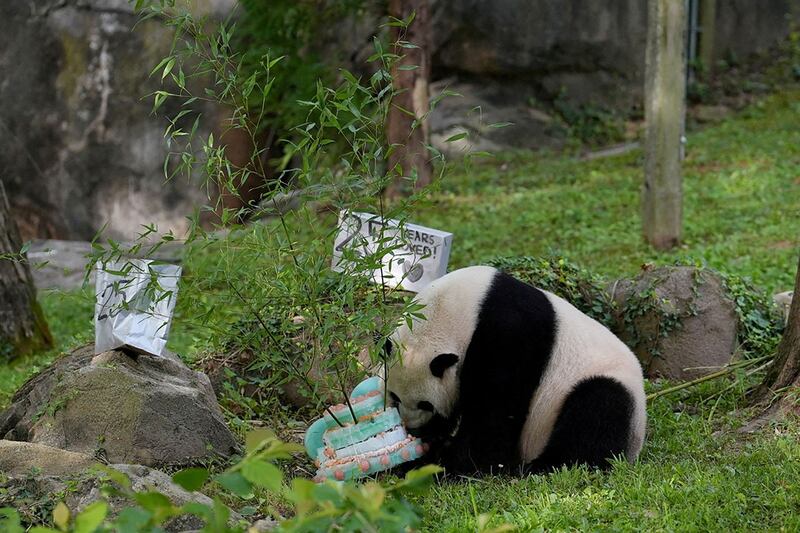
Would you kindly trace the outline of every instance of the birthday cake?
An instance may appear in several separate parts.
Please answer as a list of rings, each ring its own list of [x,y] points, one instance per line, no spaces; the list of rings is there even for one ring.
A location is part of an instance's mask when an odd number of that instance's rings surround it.
[[[342,404],[331,407],[325,415],[310,426],[305,435],[305,446],[308,454],[314,460],[318,469],[314,481],[321,482],[330,479],[341,481],[363,477],[421,457],[428,447],[418,439],[409,435],[402,424],[399,413],[395,407],[386,407],[380,378],[372,377],[363,381],[354,389],[350,399],[350,406]]]

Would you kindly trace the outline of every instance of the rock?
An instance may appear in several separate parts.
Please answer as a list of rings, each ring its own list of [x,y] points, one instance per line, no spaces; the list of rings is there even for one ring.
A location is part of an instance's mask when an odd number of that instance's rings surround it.
[[[792,301],[793,295],[793,291],[788,291],[780,293],[773,295],[773,300],[784,318],[785,323],[788,323],[789,313],[790,308]]]
[[[131,501],[120,496],[103,497],[101,489],[104,484],[103,477],[97,472],[75,464],[75,470],[62,469],[46,470],[34,476],[22,471],[4,472],[9,478],[0,482],[0,504],[13,503],[4,501],[2,494],[14,495],[25,494],[26,498],[36,502],[51,501],[54,495],[65,503],[73,513],[79,512],[92,503],[104,498],[109,503],[109,518],[114,519],[122,509],[131,506]],[[108,466],[126,475],[131,482],[131,489],[136,492],[156,491],[169,498],[174,505],[181,506],[190,503],[212,506],[214,501],[204,493],[187,491],[173,482],[169,474],[140,465],[114,464]],[[205,524],[197,516],[187,515],[170,520],[165,526],[167,532],[182,532],[188,530],[200,530]],[[228,524],[233,525],[243,523],[243,517],[232,510]],[[50,456],[56,458],[61,454],[72,453],[51,449]],[[30,447],[39,446],[29,443],[18,443]],[[4,453],[0,447],[0,457]]]
[[[564,96],[576,103],[586,103],[587,97],[594,102],[625,101],[625,106],[630,107],[636,99],[643,76],[646,29],[646,6],[635,0],[623,0],[613,8],[606,3],[587,0],[540,1],[532,3],[528,0],[498,0],[488,3],[475,0],[436,1],[434,7],[434,50],[433,57],[434,73],[469,74],[487,83],[487,77],[500,83],[521,82],[537,88],[541,96],[555,97],[564,90]]]
[[[0,2],[0,68],[5,74],[0,81],[0,101],[15,104],[0,106],[0,137],[5,148],[0,154],[0,167],[24,238],[90,239],[106,222],[108,235],[116,239],[131,239],[141,231],[141,224],[157,223],[161,233],[171,229],[180,234],[189,226],[185,216],[207,201],[200,188],[176,179],[165,183],[163,164],[169,149],[163,135],[165,119],[151,113],[152,100],[144,97],[159,88],[159,76],[149,77],[150,70],[169,54],[174,32],[160,21],[151,19],[133,27],[138,18],[128,0],[32,0]],[[235,6],[235,0],[210,0],[190,3],[195,13],[222,20]],[[222,111],[216,106],[205,103],[194,108],[203,112],[199,135],[206,136],[215,129],[218,136]],[[180,109],[180,103],[168,102],[164,111],[173,117]],[[202,94],[201,79],[192,85]]]
[[[35,285],[39,290],[55,288],[65,290],[75,290],[82,286],[84,279],[86,266],[90,260],[86,257],[92,253],[91,241],[32,240],[27,254],[32,266],[32,273]],[[158,250],[146,256],[150,259],[157,259],[172,263],[177,263],[181,261],[183,243],[178,241],[165,242]],[[120,248],[124,250],[129,249],[135,243],[131,242],[120,242]],[[89,278],[89,285],[94,287],[94,271]],[[149,250],[147,246],[143,246],[142,253]]]
[[[40,475],[58,476],[70,474],[87,469],[97,463],[96,459],[88,455],[59,449],[35,443],[0,440],[0,472],[6,475],[15,476],[23,476],[35,471]]]
[[[639,357],[647,376],[652,377],[659,376],[675,380],[687,380],[710,373],[730,363],[737,344],[738,317],[734,303],[728,296],[722,279],[712,271],[690,267],[665,267],[645,270],[636,279],[617,281],[611,288],[612,296],[618,307],[619,315],[616,322],[615,332]]]
[[[204,493],[187,491],[172,481],[171,476],[163,472],[140,465],[114,464],[110,467],[126,475],[131,480],[131,489],[136,492],[143,492],[156,491],[169,498],[174,505],[181,506],[190,503],[197,503],[208,506],[213,505],[213,500]],[[80,510],[101,498],[101,490],[102,482],[96,477],[89,477],[84,479],[77,489],[67,493],[65,502],[70,509]],[[170,521],[167,525],[167,531],[184,531],[188,529],[201,529],[204,524],[202,520],[194,516],[182,516]],[[110,515],[114,516],[131,503],[127,500],[120,498],[109,498]],[[230,524],[235,524],[243,520],[241,515],[232,511],[229,521]]]
[[[459,156],[471,151],[494,151],[505,148],[534,149],[562,146],[566,131],[563,125],[544,111],[535,107],[535,94],[530,84],[515,82],[496,83],[483,81],[462,81],[454,78],[437,82],[431,85],[430,91],[433,98],[446,89],[462,96],[447,96],[439,102],[430,115],[431,142],[439,150],[450,156]],[[450,142],[445,140],[463,132],[469,133],[466,138]],[[504,127],[491,127],[492,124],[508,124]]]
[[[253,523],[250,527],[259,533],[264,533],[273,530],[278,527],[278,521],[271,519],[262,519]]]
[[[236,440],[226,425],[207,376],[189,369],[172,353],[159,357],[147,355],[130,356],[121,351],[110,351],[95,356],[91,344],[63,357],[26,383],[15,395],[9,408],[0,415],[0,434],[14,440],[28,441],[100,457],[112,463],[136,463],[148,465],[177,465],[191,463],[217,456],[228,457],[238,450]]]

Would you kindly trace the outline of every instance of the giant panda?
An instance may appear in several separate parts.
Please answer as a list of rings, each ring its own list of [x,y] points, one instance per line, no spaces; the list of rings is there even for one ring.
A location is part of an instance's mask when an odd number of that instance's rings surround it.
[[[400,354],[389,368],[386,383],[389,404],[396,406],[408,431],[432,445],[427,460],[440,463],[448,474],[513,473],[542,473],[566,465],[582,464],[605,469],[614,456],[634,461],[642,448],[646,423],[645,398],[641,366],[631,351],[610,331],[560,297],[520,281],[492,267],[476,266],[456,270],[432,282],[416,296],[425,317],[400,326],[389,339],[391,348]]]

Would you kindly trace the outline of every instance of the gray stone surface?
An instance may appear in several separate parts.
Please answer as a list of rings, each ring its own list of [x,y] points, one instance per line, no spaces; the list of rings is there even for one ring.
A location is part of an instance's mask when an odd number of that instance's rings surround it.
[[[433,75],[439,85],[447,84],[466,97],[445,99],[431,115],[432,144],[453,156],[468,150],[486,150],[553,147],[562,144],[563,130],[540,112],[555,100],[576,109],[583,105],[607,108],[624,113],[640,111],[643,99],[647,4],[639,0],[617,0],[611,3],[592,0],[454,0],[450,1],[434,0]],[[788,0],[770,0],[756,3],[745,0],[720,0],[717,15],[714,61],[736,57],[740,59],[779,43],[788,33],[792,3]],[[515,126],[493,131],[477,125],[478,113],[469,111],[480,105],[486,124],[493,122],[513,122]],[[469,139],[447,144],[443,140],[466,129],[470,134]],[[720,108],[702,115],[720,116]],[[800,21],[800,9],[795,7],[794,18]]]
[[[628,313],[634,319],[627,325],[621,312],[615,331],[625,343],[629,345],[640,359],[646,374],[651,377],[664,377],[675,380],[691,379],[717,370],[730,362],[736,348],[738,319],[733,301],[727,296],[722,280],[713,272],[692,267],[665,267],[643,271],[635,280],[622,280],[612,285],[612,296],[623,313],[626,308],[644,309],[643,313]],[[676,317],[678,323],[672,325],[664,320],[664,315]],[[655,291],[656,301],[642,296],[651,293],[651,289]],[[643,300],[653,302],[654,306],[642,305]]]
[[[84,281],[86,265],[89,261],[88,257],[92,251],[91,243],[87,241],[33,240],[27,255],[32,267],[32,274],[37,290],[50,289],[73,290],[81,287]],[[182,243],[177,240],[163,244],[155,253],[145,255],[141,253],[138,257],[161,260],[173,263],[180,263],[182,259]],[[89,278],[89,286],[94,287],[94,271]],[[129,248],[133,243],[119,243],[123,249]],[[145,245],[141,251],[147,250]]]
[[[97,463],[97,459],[85,454],[67,451],[35,443],[0,440],[0,472],[10,476],[24,476],[35,471],[37,475],[59,476],[73,474],[87,469]]]
[[[565,137],[566,130],[563,125],[546,112],[532,104],[535,100],[535,91],[528,83],[510,81],[504,84],[484,83],[477,81],[460,81],[456,78],[449,78],[432,84],[430,89],[432,97],[446,90],[455,92],[462,96],[450,96],[443,99],[432,112],[430,116],[431,142],[438,149],[452,157],[472,151],[494,151],[505,148],[534,149],[559,146]],[[462,132],[468,132],[468,138],[446,143],[447,139]],[[505,127],[491,127],[503,123],[511,124]]]
[[[108,234],[117,239],[133,239],[143,223],[157,223],[160,231],[185,231],[192,208],[205,202],[201,189],[180,179],[164,184],[163,164],[167,149],[163,134],[165,119],[150,114],[152,101],[144,97],[159,87],[158,77],[149,78],[149,72],[170,50],[172,33],[157,20],[146,21],[132,31],[136,19],[127,0],[30,0],[0,2],[0,93],[0,168],[24,237],[90,239],[106,222]],[[234,0],[205,0],[190,3],[198,13],[216,13],[234,5]],[[201,133],[207,133],[216,127],[218,109],[207,105]],[[164,111],[174,114],[179,104],[168,104]]]
[[[8,439],[32,442],[99,457],[113,463],[133,463],[149,465],[171,465],[191,463],[216,456],[227,457],[237,450],[237,442],[226,425],[209,381],[204,374],[190,370],[173,354],[157,357],[144,354],[132,357],[120,351],[111,351],[94,356],[92,345],[88,345],[60,359],[25,384],[15,395],[9,408],[0,415],[0,435]]]
[[[593,0],[434,0],[433,18],[434,34],[433,76],[441,78],[460,73],[478,76],[485,82],[526,81],[552,97],[564,90],[566,98],[576,103],[601,102],[616,108],[626,108],[638,105],[643,85],[646,33],[647,3],[640,0],[616,0],[612,2]],[[757,2],[746,0],[718,0],[714,59],[728,58],[732,53],[740,58],[778,43],[789,33],[791,12],[798,21],[800,10],[792,0],[768,0]]]
[[[20,490],[30,499],[45,501],[57,494],[74,514],[79,512],[92,503],[104,498],[109,503],[109,517],[113,518],[123,509],[131,505],[130,500],[117,496],[103,497],[101,490],[103,477],[91,469],[93,460],[87,456],[30,443],[11,443],[0,441],[0,470],[8,477],[0,482],[0,486],[11,495]],[[126,475],[131,482],[131,489],[136,492],[156,491],[169,498],[172,503],[178,507],[192,502],[210,506],[214,503],[211,498],[201,492],[189,492],[171,481],[171,475],[142,465],[114,464],[108,466]],[[168,521],[164,528],[168,532],[183,532],[187,530],[199,530],[204,524],[202,520],[194,516],[186,515]],[[32,473],[27,467],[36,461],[24,458],[23,453],[26,449],[36,458],[46,457],[46,462],[38,462],[38,472]],[[232,510],[228,523],[234,525],[243,522],[242,516]],[[263,527],[257,531],[269,531],[267,524],[277,524],[271,520],[263,520]],[[14,448],[20,452],[12,457],[6,452]],[[10,463],[12,468],[8,470],[1,468]],[[74,460],[76,455],[82,460]],[[0,494],[0,502],[4,501]]]
[[[110,467],[126,475],[131,480],[131,489],[136,492],[143,492],[156,491],[169,498],[174,505],[181,506],[191,502],[209,506],[213,505],[213,500],[204,493],[187,491],[172,481],[171,476],[165,473],[142,465],[120,464],[111,464]],[[66,503],[70,509],[80,510],[101,498],[101,483],[95,478],[88,478],[78,485],[79,489],[67,493]],[[169,521],[165,530],[174,532],[203,527],[203,520],[193,516],[183,516]],[[112,497],[109,501],[111,508],[110,515],[115,515],[130,503],[126,500]],[[231,512],[229,523],[236,523],[243,519],[237,512]]]

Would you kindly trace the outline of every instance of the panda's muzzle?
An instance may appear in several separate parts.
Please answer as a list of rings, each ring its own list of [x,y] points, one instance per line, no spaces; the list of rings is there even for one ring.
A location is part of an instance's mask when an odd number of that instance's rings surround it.
[[[428,422],[418,427],[408,427],[407,429],[410,434],[425,441],[430,442],[442,439],[449,437],[455,425],[455,421],[446,418],[438,413],[434,413]]]

